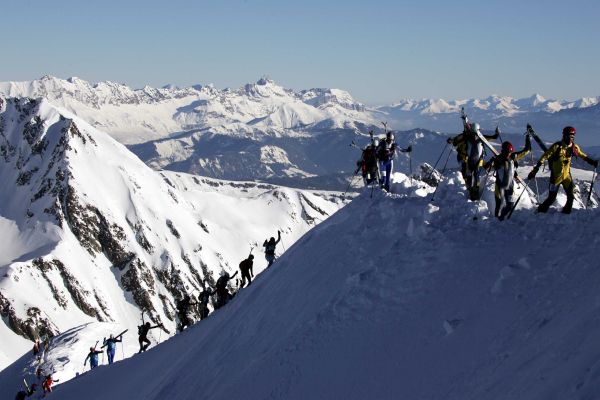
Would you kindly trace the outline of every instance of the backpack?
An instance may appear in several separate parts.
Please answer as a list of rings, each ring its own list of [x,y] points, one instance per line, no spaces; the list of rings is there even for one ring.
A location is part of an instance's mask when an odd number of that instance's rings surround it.
[[[377,159],[376,150],[373,146],[369,145],[362,151],[361,168],[363,177],[365,176],[375,168],[377,167]]]
[[[144,325],[140,325],[139,327],[138,325],[138,335],[142,335],[143,333],[143,329]]]

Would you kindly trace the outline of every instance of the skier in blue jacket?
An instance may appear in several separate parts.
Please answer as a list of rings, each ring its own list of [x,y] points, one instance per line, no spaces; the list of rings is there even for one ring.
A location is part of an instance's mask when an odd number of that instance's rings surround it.
[[[90,352],[86,357],[84,361],[84,367],[86,364],[88,359],[90,359],[90,369],[93,369],[98,366],[98,354],[100,354],[103,352],[97,350],[93,347],[90,347]]]
[[[116,350],[116,343],[121,342],[122,342],[122,338],[120,337],[116,338],[115,339],[113,334],[111,334],[109,338],[110,339],[105,339],[103,346],[106,346],[107,348],[108,363],[112,365],[114,358]]]

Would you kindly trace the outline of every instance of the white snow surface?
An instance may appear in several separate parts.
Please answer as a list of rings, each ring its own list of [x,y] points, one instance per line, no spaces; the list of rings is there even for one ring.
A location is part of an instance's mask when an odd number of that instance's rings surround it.
[[[500,222],[489,216],[494,203],[490,178],[482,202],[467,201],[460,173],[449,172],[431,201],[433,189],[400,173],[394,174],[393,195],[366,189],[362,195],[297,241],[249,287],[240,291],[232,302],[203,321],[144,354],[97,369],[56,388],[53,398],[65,400],[110,399],[333,399],[594,399],[600,389],[599,341],[600,281],[597,253],[600,216],[595,205],[586,211],[577,201],[570,217],[559,213],[563,195],[547,214],[534,215],[532,198],[525,194],[511,220]],[[0,385],[19,385],[15,367],[0,375]],[[577,176],[589,176],[577,170]]]
[[[96,249],[96,239],[82,241],[69,218],[87,218],[95,224],[102,215],[108,225],[106,232],[148,268],[149,277],[139,280],[148,294],[155,321],[161,320],[172,333],[177,322],[173,318],[174,291],[192,294],[199,288],[199,278],[214,282],[223,271],[234,272],[250,251],[259,254],[264,240],[282,231],[282,244],[278,246],[278,254],[306,232],[335,212],[347,202],[338,193],[300,190],[250,182],[229,182],[170,172],[157,172],[149,168],[122,145],[65,110],[56,108],[46,100],[0,99],[0,143],[1,147],[0,170],[0,238],[0,292],[17,318],[26,321],[34,312],[36,320],[47,319],[56,331],[63,333],[80,326],[67,338],[61,336],[55,340],[71,347],[52,353],[43,367],[50,372],[58,364],[62,382],[73,377],[78,370],[65,368],[53,356],[72,359],[81,357],[79,352],[118,329],[130,329],[130,335],[134,336],[141,312],[137,300],[124,286],[123,276],[133,267],[128,264],[121,270],[111,263],[106,251]],[[31,348],[32,344],[8,329],[8,316],[1,324],[0,370]],[[257,256],[254,271],[257,275],[267,266],[264,258]],[[37,259],[50,263],[44,269],[34,264]],[[161,276],[167,276],[176,287],[168,287]],[[67,215],[75,206],[83,211]],[[54,214],[63,219],[59,224]],[[84,311],[83,303],[92,311]]]

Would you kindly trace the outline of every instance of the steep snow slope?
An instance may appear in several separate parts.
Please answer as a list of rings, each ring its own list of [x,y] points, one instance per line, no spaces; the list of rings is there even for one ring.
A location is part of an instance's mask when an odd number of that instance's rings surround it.
[[[175,301],[185,293],[192,294],[206,282],[212,286],[222,271],[234,272],[253,246],[258,254],[258,245],[281,229],[285,244],[289,244],[344,205],[338,194],[326,192],[307,192],[248,182],[232,183],[151,170],[123,146],[64,110],[57,109],[46,101],[0,98],[0,234],[3,238],[0,271],[0,310],[4,323],[17,335],[31,339],[46,335],[51,336],[88,322],[107,322],[120,327],[134,329],[143,310],[147,319],[163,323],[172,332],[177,322],[174,310]],[[3,360],[14,360],[16,351],[2,347]],[[260,273],[267,263],[257,257],[255,272]]]
[[[577,209],[570,217],[554,212],[536,216],[527,195],[511,220],[501,223],[489,218],[487,202],[468,203],[459,174],[450,172],[431,203],[431,190],[401,174],[395,174],[394,195],[369,195],[369,191],[300,239],[269,269],[222,310],[146,354],[92,372],[57,388],[52,397],[65,400],[86,399],[240,398],[303,399],[309,398],[378,399],[408,398],[413,399],[554,399],[593,398],[600,388],[597,337],[600,332],[597,257],[599,215],[596,209]]]

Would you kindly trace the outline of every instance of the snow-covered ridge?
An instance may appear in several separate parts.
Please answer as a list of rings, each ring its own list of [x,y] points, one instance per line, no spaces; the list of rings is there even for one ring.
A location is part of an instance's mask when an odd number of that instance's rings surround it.
[[[176,323],[174,305],[177,298],[200,288],[203,280],[212,285],[223,270],[232,272],[257,242],[281,230],[288,245],[312,227],[339,209],[345,203],[336,193],[300,191],[251,182],[227,182],[175,173],[153,171],[122,145],[67,111],[55,107],[47,101],[22,98],[0,98],[0,235],[7,240],[0,246],[0,311],[11,334],[31,339],[43,335],[52,335],[91,321],[107,322],[134,329],[142,310],[148,319],[163,323],[172,332]],[[255,272],[259,272],[266,266],[258,259]]]
[[[396,173],[392,195],[366,192],[289,248],[278,264],[236,295],[233,301],[206,320],[144,354],[93,371],[56,388],[55,395],[65,400],[114,398],[128,400],[170,398],[183,399],[305,399],[309,398],[374,399],[556,399],[594,398],[600,387],[597,337],[600,332],[597,288],[600,281],[596,250],[600,215],[596,206],[586,210],[577,204],[574,213],[565,217],[554,206],[549,214],[534,214],[532,199],[526,193],[512,219],[500,223],[489,216],[493,206],[493,181],[488,183],[483,202],[467,202],[460,172],[449,172],[438,190],[435,203],[430,200],[434,189]],[[0,388],[21,383],[17,365],[0,375]],[[54,350],[64,350],[65,337],[60,337]],[[27,365],[25,356],[18,365]]]

